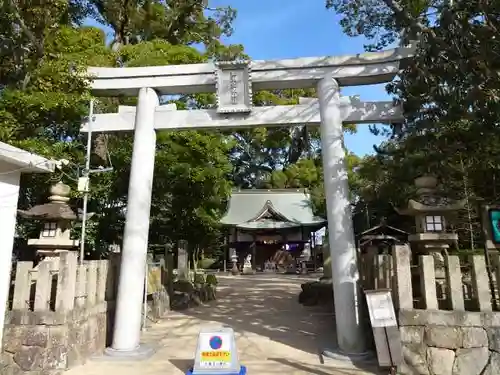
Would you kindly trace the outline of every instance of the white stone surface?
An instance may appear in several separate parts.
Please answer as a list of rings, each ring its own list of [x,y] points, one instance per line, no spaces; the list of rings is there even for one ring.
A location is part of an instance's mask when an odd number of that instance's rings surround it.
[[[0,253],[0,353],[2,348],[3,329],[7,302],[9,293],[10,274],[11,270],[13,245],[14,241],[19,191],[19,182],[21,173],[30,172],[52,172],[54,169],[54,163],[40,156],[32,154],[28,152],[4,143],[0,142],[0,242],[2,246]]]
[[[489,363],[486,367],[484,373],[483,371],[483,375],[496,375],[500,374],[500,353],[495,352],[491,352],[490,362]]]
[[[328,56],[251,62],[253,90],[297,88],[306,88],[313,87],[326,74],[330,74],[344,86],[374,84],[387,82],[393,79],[400,69],[400,62],[413,56],[415,47],[401,47],[391,50],[354,55],[338,56]],[[144,87],[151,87],[156,89],[162,94],[180,94],[204,92],[215,92],[215,67],[213,63],[124,68],[91,67],[88,71],[93,77],[92,89],[100,95],[136,95],[139,90]]]
[[[351,213],[347,171],[343,141],[342,113],[339,106],[340,96],[338,84],[332,76],[327,75],[318,83],[318,97],[320,102],[321,124],[321,137],[325,192],[326,200],[329,237],[328,241],[330,250],[337,334],[337,340],[340,349],[347,353],[359,353],[366,350],[362,322],[359,313],[359,298],[361,298],[357,284],[358,275],[354,234]]]
[[[136,106],[132,106],[120,105],[119,104],[118,111],[119,114],[124,113],[134,113],[134,117],[136,110]],[[156,111],[173,111],[177,110],[177,105],[174,103],[171,103],[167,104],[156,107]]]
[[[156,147],[156,135],[153,125],[155,108],[159,104],[157,95],[152,88],[142,88],[139,93],[131,168],[129,184],[127,209],[122,254],[116,309],[112,349],[122,351],[133,351],[139,346],[143,293],[147,252],[151,201],[152,188]]]
[[[307,124],[311,126],[320,124],[319,100],[311,100],[307,104],[283,106],[254,107],[250,114],[234,114],[229,116],[224,114],[218,114],[216,110],[190,110],[176,111],[170,107],[161,106],[156,109],[154,117],[154,128],[159,129],[210,129],[233,128],[246,128],[266,126],[290,126]],[[401,122],[403,118],[401,107],[395,107],[392,102],[361,102],[357,97],[342,97],[340,102],[343,121],[347,123],[384,123]],[[92,132],[133,131],[135,122],[135,112],[134,107],[120,107],[119,112],[111,114],[95,114],[95,120],[92,124]],[[81,132],[88,132],[88,124],[84,122]]]
[[[473,348],[488,347],[489,343],[488,338],[486,331],[483,327],[461,327],[462,335],[462,348]]]
[[[0,352],[2,347],[3,328],[4,326],[6,305],[8,300],[10,284],[10,275],[12,260],[12,252],[14,240],[16,222],[17,206],[19,187],[20,172],[14,172],[8,174],[0,175],[0,204],[2,208],[0,210],[0,239],[2,243],[2,251],[0,251],[0,343]],[[7,170],[3,162],[0,166],[0,174]]]
[[[473,348],[469,349],[458,349],[455,353],[456,356],[453,367],[453,375],[480,375],[483,371],[488,363],[489,357],[489,353],[488,348]]]

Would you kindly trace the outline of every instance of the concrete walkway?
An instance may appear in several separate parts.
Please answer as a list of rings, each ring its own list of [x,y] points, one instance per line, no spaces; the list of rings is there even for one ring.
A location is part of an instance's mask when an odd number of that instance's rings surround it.
[[[209,305],[182,312],[173,312],[165,319],[151,326],[143,335],[143,342],[157,346],[157,353],[149,359],[137,362],[112,361],[101,358],[90,361],[86,365],[71,369],[64,375],[172,375],[183,374],[192,365],[199,331],[201,327],[228,325],[235,330],[238,350],[241,363],[247,366],[249,375],[283,374],[350,375],[375,374],[374,369],[362,371],[349,362],[324,360],[319,354],[322,347],[335,345],[334,320],[332,312],[324,308],[306,308],[297,303],[301,283],[305,281],[303,277],[291,275],[256,275],[239,277],[219,276],[218,300]]]

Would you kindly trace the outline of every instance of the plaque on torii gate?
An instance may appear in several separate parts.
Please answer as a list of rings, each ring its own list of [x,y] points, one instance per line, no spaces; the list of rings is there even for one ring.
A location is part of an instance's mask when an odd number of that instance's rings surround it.
[[[245,60],[239,60],[235,61],[223,61],[215,63],[215,75],[217,102],[217,113],[249,113],[252,109],[252,94],[251,73],[250,62]]]

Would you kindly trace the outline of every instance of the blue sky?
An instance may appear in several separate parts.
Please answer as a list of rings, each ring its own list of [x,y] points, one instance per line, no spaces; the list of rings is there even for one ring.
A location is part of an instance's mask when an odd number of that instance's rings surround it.
[[[234,33],[225,42],[244,45],[246,53],[253,59],[276,59],[302,57],[353,54],[363,52],[364,38],[351,38],[343,34],[339,22],[339,17],[331,10],[325,10],[325,0],[209,0],[209,7],[230,6],[238,11],[238,15],[234,24]],[[373,152],[373,144],[379,144],[383,138],[370,133],[367,125],[359,125],[357,134],[351,135],[346,135],[345,141],[349,150],[361,156]],[[350,87],[342,89],[343,95],[360,95],[363,100],[391,100],[383,85]],[[90,20],[89,24],[96,24]]]
[[[234,27],[234,33],[227,42],[233,43],[244,44],[246,53],[253,59],[274,59],[316,56],[351,54],[363,52],[364,38],[351,38],[343,34],[339,23],[339,19],[333,11],[325,9],[325,0],[210,0],[210,6],[230,6],[238,10],[238,14]],[[373,144],[378,144],[383,138],[371,134],[367,125],[359,125],[357,134],[347,135],[345,140],[348,149],[359,155],[364,155],[373,152]],[[348,88],[342,90],[343,95],[360,95],[363,100],[391,100],[390,96],[386,93],[384,85],[373,85]]]

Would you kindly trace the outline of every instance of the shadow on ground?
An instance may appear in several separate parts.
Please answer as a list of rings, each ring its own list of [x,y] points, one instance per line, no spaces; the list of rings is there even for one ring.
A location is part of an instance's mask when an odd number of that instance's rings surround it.
[[[305,281],[295,276],[282,275],[274,276],[249,275],[237,277],[223,277],[219,279],[219,290],[217,300],[209,305],[190,310],[186,310],[183,314],[204,320],[213,321],[232,327],[239,335],[257,335],[310,354],[319,355],[322,347],[335,345],[335,325],[332,307],[304,307],[298,303],[298,296],[300,292],[300,284]]]
[[[298,303],[298,296],[301,290],[300,285],[308,279],[293,275],[250,275],[237,277],[219,277],[218,299],[208,305],[184,311],[180,314],[211,324],[225,325],[233,328],[236,334],[239,352],[243,354],[242,359],[273,362],[297,371],[321,375],[330,373],[310,365],[323,363],[320,352],[326,348],[337,348],[333,306],[323,306],[305,307]],[[363,363],[353,363],[356,367],[374,371],[373,365],[369,366]]]
[[[234,328],[240,361],[247,366],[249,374],[270,375],[356,375],[380,373],[377,369],[369,368],[361,364],[337,361],[322,363],[319,353],[322,348],[335,346],[335,323],[331,307],[304,307],[298,303],[300,285],[306,278],[294,275],[257,275],[237,277],[219,277],[220,285],[218,299],[209,305],[181,312],[171,312],[156,324],[152,324],[142,335],[142,343],[158,349],[153,356],[143,361],[114,361],[103,359],[90,361],[84,366],[76,367],[68,371],[66,375],[107,375],[111,374],[130,375],[184,375],[187,369],[193,366],[198,334],[202,328],[228,326]]]

